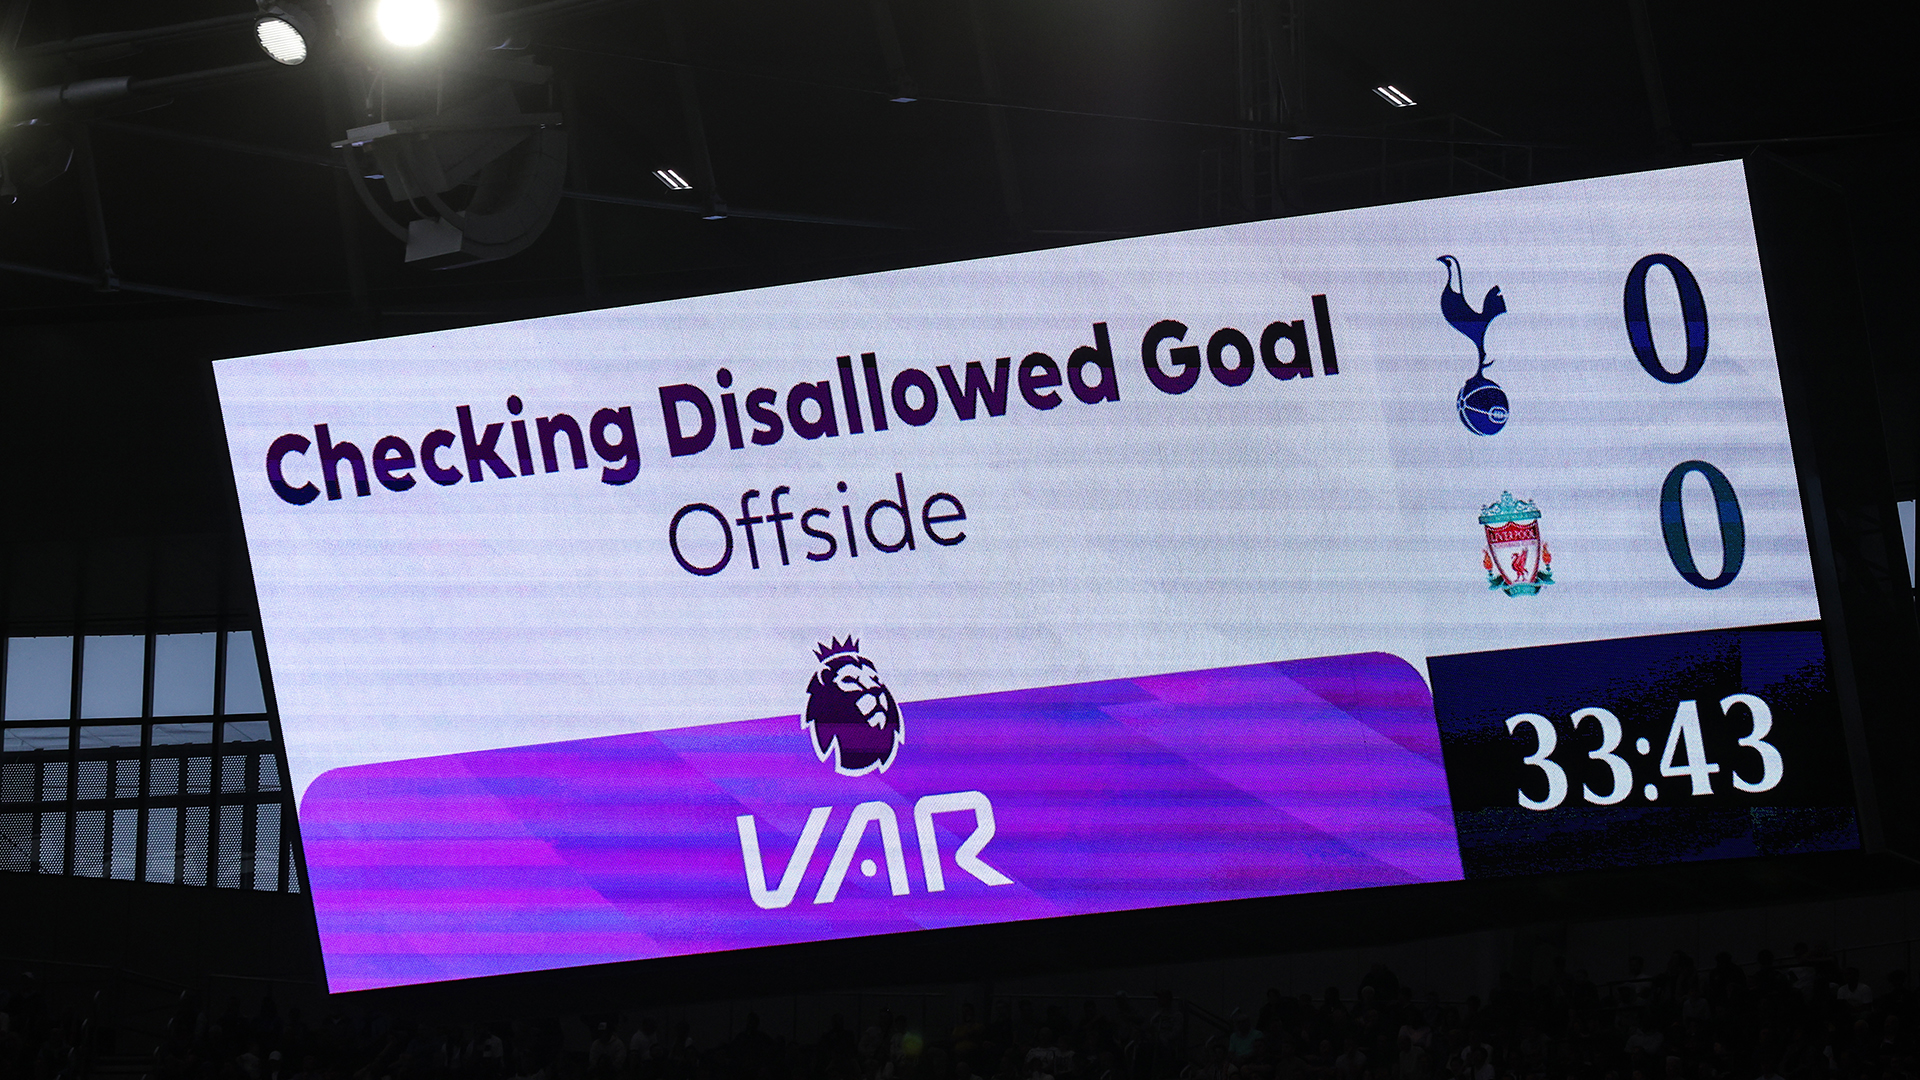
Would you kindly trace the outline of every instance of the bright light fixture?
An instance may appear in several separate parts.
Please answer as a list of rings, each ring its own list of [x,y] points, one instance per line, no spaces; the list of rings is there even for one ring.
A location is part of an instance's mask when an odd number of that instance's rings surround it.
[[[378,0],[375,12],[375,20],[382,35],[392,44],[408,47],[419,46],[430,40],[438,30],[440,21],[440,9],[437,0]]]
[[[1408,107],[1417,103],[1408,95],[1393,85],[1381,85],[1373,88],[1373,92],[1394,107]]]
[[[692,185],[674,169],[667,168],[654,170],[653,175],[665,186],[670,190],[677,191],[691,190]]]
[[[271,59],[283,65],[292,66],[301,64],[308,57],[308,45],[305,37],[297,27],[287,19],[278,15],[266,15],[257,21],[255,31],[258,43]]]

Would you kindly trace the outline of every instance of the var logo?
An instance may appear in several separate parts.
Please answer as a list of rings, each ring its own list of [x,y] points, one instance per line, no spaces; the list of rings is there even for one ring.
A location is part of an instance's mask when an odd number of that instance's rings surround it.
[[[913,816],[925,890],[938,893],[948,888],[934,825],[935,814],[972,812],[974,829],[953,853],[954,866],[989,886],[1012,884],[1012,880],[983,861],[980,854],[995,833],[994,811],[987,796],[979,790],[922,796],[914,805]],[[812,902],[816,904],[832,903],[839,895],[860,843],[871,825],[879,830],[891,893],[896,897],[910,893],[907,863],[895,810],[884,801],[870,801],[854,806]],[[771,910],[787,907],[796,896],[831,817],[833,807],[813,807],[776,887],[769,889],[754,815],[741,815],[736,819],[750,896],[758,907]],[[861,863],[862,874],[872,878],[879,870],[870,858]]]

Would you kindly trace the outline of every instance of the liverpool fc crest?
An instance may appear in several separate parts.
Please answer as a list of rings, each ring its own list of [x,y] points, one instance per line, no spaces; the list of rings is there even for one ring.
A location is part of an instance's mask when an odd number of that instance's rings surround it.
[[[1542,540],[1539,525],[1540,512],[1534,503],[1516,499],[1508,492],[1503,492],[1500,500],[1483,508],[1478,518],[1485,531],[1483,563],[1488,575],[1488,589],[1504,591],[1509,596],[1532,595],[1553,582],[1550,550]]]

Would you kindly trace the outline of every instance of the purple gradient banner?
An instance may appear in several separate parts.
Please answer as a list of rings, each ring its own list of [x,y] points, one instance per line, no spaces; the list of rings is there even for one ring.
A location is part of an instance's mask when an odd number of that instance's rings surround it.
[[[915,930],[1358,887],[1460,879],[1462,872],[1431,696],[1417,670],[1392,654],[1366,653],[900,704],[901,743],[886,764],[854,777],[825,759],[799,715],[335,769],[313,783],[301,807],[302,832],[332,991]]]

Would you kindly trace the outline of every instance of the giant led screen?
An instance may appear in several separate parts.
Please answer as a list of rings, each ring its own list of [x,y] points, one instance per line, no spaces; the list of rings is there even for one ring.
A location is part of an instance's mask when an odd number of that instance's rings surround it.
[[[1854,847],[1857,836],[1743,167],[1729,163],[1250,224],[220,362],[218,381],[331,988],[343,990],[914,930],[1338,889]]]

